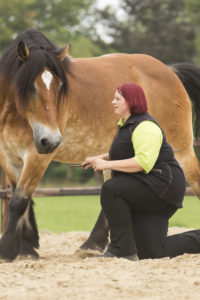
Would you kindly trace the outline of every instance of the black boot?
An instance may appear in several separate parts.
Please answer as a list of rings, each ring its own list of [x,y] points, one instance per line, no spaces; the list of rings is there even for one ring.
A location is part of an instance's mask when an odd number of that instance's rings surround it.
[[[95,257],[106,258],[122,258],[127,259],[133,261],[137,261],[139,260],[137,254],[134,254],[130,256],[119,257],[113,254],[108,251],[107,251],[102,255],[98,255]]]

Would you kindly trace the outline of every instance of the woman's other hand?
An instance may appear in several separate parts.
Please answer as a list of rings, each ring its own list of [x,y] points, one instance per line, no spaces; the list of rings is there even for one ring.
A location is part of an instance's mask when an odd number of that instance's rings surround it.
[[[92,166],[94,170],[94,171],[98,171],[105,170],[107,165],[107,161],[103,159],[99,158],[96,158],[94,161],[93,159]]]
[[[106,169],[106,165],[107,161],[103,159],[98,157],[99,156],[93,156],[91,157],[87,157],[83,163],[81,165],[84,170],[88,169],[88,168],[92,167],[94,170],[95,171],[105,170]]]
[[[85,170],[93,166],[92,165],[92,164],[95,159],[97,159],[97,156],[93,156],[91,157],[87,157],[84,162],[81,163],[81,167]]]

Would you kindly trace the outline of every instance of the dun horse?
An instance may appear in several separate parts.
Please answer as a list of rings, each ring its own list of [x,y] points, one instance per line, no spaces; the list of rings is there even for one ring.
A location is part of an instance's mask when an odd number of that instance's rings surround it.
[[[30,29],[19,35],[7,50],[0,62],[0,163],[11,183],[13,192],[9,206],[9,215],[7,225],[0,241],[0,257],[6,259],[13,260],[18,254],[38,256],[39,238],[33,210],[33,204],[31,196],[51,160],[68,163],[81,163],[86,156],[107,152],[116,129],[116,118],[113,113],[111,102],[117,86],[125,82],[136,82],[144,89],[148,102],[149,111],[161,125],[174,149],[176,157],[183,168],[188,182],[197,196],[200,196],[200,166],[193,149],[193,141],[191,103],[188,95],[178,76],[182,76],[188,92],[195,104],[197,116],[197,128],[200,114],[199,84],[200,70],[189,65],[176,65],[172,69],[150,56],[137,54],[114,54],[93,58],[74,59],[67,55],[69,46],[60,49],[56,47],[43,35],[35,29]],[[89,238],[81,247],[85,248],[102,250],[106,247],[108,232],[108,227],[105,216],[101,213]]]

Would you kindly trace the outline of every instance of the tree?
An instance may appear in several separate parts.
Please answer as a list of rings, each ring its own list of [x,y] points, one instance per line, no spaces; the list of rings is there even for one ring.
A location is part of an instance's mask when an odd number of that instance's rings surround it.
[[[189,15],[191,22],[192,22],[198,26],[200,26],[200,13],[199,15],[200,7],[200,1],[198,0],[185,0],[186,10],[189,14]]]
[[[200,1],[198,0],[185,0],[186,8],[186,12],[188,13],[189,17],[191,23],[194,24],[196,36],[196,43],[195,43],[197,51],[197,54],[195,58],[195,62],[199,64],[200,64],[200,13],[199,15],[200,7]]]
[[[96,46],[95,46],[90,37],[85,34],[86,33],[84,21],[89,14],[89,10],[94,0],[67,0],[69,1],[61,0],[7,0],[5,1],[0,1],[0,25],[1,29],[0,42],[0,53],[4,52],[5,50],[16,36],[21,32],[31,27],[35,27],[41,31],[54,43],[60,47],[69,42],[75,43],[74,47],[72,47],[72,51],[79,56],[83,56],[80,51],[74,50],[77,46],[79,50],[83,49],[85,56],[89,56],[100,53],[100,49]]]
[[[185,12],[184,0],[121,0],[120,5],[121,13],[121,17],[118,16],[116,11],[114,12],[112,8],[108,6],[105,10],[98,11],[98,22],[101,18],[106,34],[113,40],[105,46],[105,44],[100,36],[97,37],[99,45],[105,49],[114,49],[119,52],[134,53],[145,53],[155,57],[166,63],[169,63],[185,61],[192,62],[193,58],[195,55],[195,32],[194,28]]]

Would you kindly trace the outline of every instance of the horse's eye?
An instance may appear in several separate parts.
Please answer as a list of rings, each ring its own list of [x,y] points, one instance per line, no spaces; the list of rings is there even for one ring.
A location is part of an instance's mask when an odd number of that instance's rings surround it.
[[[63,86],[63,83],[61,82],[60,81],[58,89],[58,93],[62,90]]]
[[[62,94],[63,84],[63,83],[60,83],[58,89],[58,98],[59,100]]]
[[[35,84],[31,84],[33,85],[30,85],[29,90],[30,95],[35,95],[37,90]]]

